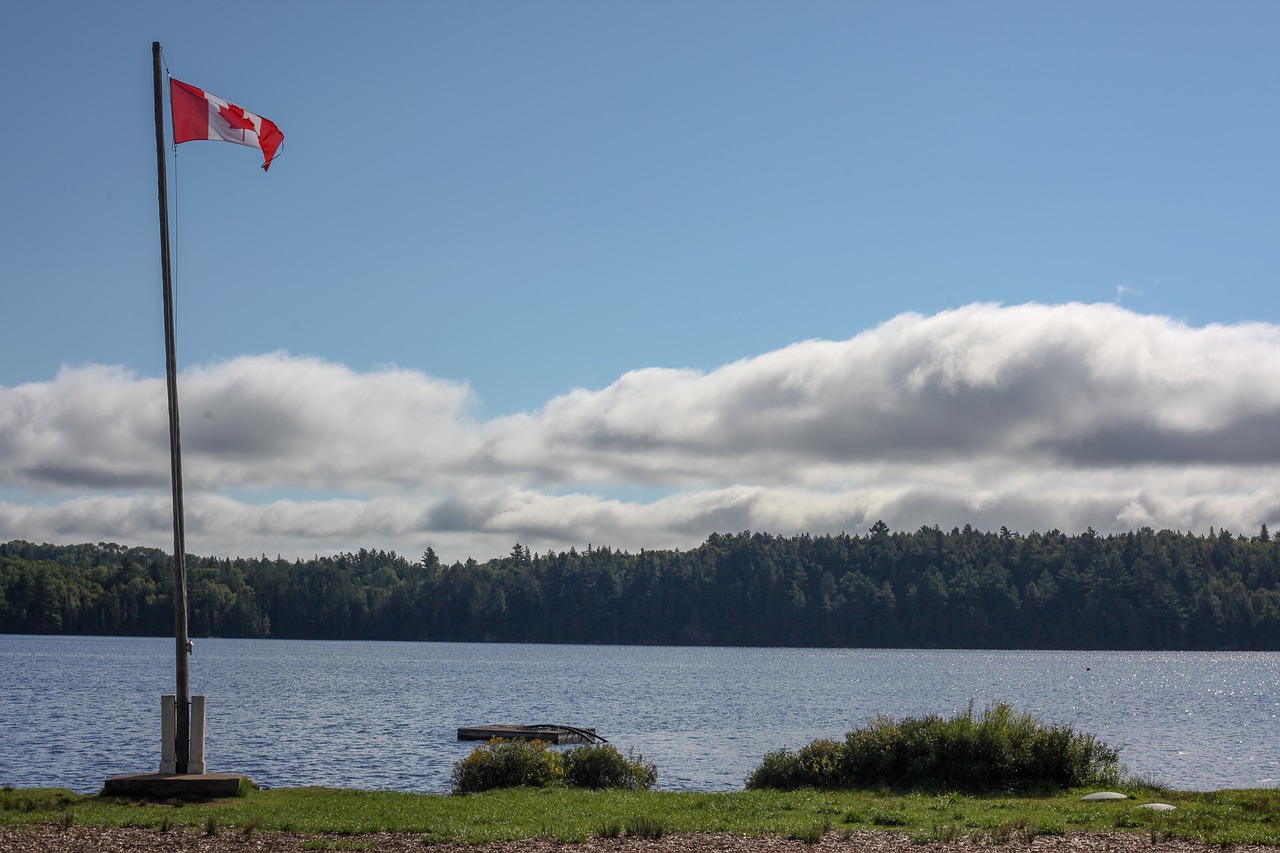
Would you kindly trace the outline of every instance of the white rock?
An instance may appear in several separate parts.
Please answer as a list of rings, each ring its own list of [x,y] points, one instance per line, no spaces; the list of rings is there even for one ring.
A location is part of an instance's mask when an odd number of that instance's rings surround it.
[[[1163,803],[1150,803],[1137,806],[1140,808],[1158,811],[1170,811],[1175,810],[1176,807],[1172,805]]]
[[[1082,797],[1083,802],[1084,801],[1124,800],[1129,798],[1125,795],[1117,792],[1096,792]]]

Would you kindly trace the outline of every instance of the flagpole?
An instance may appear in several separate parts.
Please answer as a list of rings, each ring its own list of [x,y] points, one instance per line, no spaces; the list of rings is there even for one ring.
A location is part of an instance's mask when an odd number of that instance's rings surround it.
[[[191,730],[189,677],[189,642],[187,618],[186,576],[179,417],[176,374],[176,356],[169,235],[161,48],[160,42],[153,42],[154,109],[155,115],[161,258],[163,285],[164,318],[173,505],[174,560],[174,610],[176,665],[176,712],[175,769],[177,774],[187,774],[189,765]]]

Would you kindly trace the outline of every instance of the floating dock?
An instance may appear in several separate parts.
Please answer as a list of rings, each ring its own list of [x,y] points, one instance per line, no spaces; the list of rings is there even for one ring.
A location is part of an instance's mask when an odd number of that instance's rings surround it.
[[[492,724],[483,726],[461,727],[457,730],[457,738],[461,741],[485,741],[497,738],[508,740],[522,740],[527,741],[538,740],[558,744],[603,743],[606,739],[596,734],[595,729],[563,725],[545,724],[527,725],[505,724]]]

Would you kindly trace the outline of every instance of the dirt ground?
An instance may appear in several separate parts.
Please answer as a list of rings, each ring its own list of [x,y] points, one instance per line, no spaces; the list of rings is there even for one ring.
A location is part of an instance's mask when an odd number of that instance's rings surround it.
[[[0,853],[249,853],[302,853],[306,851],[378,851],[382,853],[589,853],[691,853],[704,850],[713,853],[933,853],[1002,853],[1188,853],[1277,853],[1277,848],[1261,847],[1222,848],[1182,841],[1154,841],[1146,836],[1128,834],[1040,836],[1032,840],[996,845],[988,839],[961,840],[942,844],[917,844],[903,836],[885,832],[828,833],[818,845],[784,838],[747,838],[717,834],[670,835],[657,840],[625,837],[596,839],[580,844],[564,844],[543,840],[505,842],[472,847],[448,844],[425,845],[416,834],[383,834],[356,836],[310,836],[225,830],[213,836],[191,830],[99,829],[77,826],[0,827]]]

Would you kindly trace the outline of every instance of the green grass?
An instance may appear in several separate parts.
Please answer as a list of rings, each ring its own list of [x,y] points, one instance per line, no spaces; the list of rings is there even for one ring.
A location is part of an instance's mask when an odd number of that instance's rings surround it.
[[[1221,845],[1244,844],[1280,845],[1280,790],[1247,790],[1207,793],[1122,788],[1134,798],[1116,802],[1082,802],[1083,788],[1044,796],[973,796],[954,794],[798,790],[707,793],[568,789],[507,789],[467,795],[418,794],[310,788],[274,789],[220,801],[170,805],[75,794],[61,789],[0,789],[0,826],[32,823],[116,827],[148,827],[201,834],[209,831],[245,837],[275,832],[304,834],[311,850],[365,850],[359,836],[378,831],[410,833],[427,843],[451,841],[470,844],[537,837],[569,842],[621,835],[647,837],[694,832],[720,832],[751,836],[779,836],[814,841],[824,836],[866,831],[895,832],[921,842],[955,840],[963,836],[1009,842],[1071,832],[1136,833],[1155,839],[1187,839]],[[1158,813],[1136,807],[1152,800],[1174,804],[1178,810]]]

